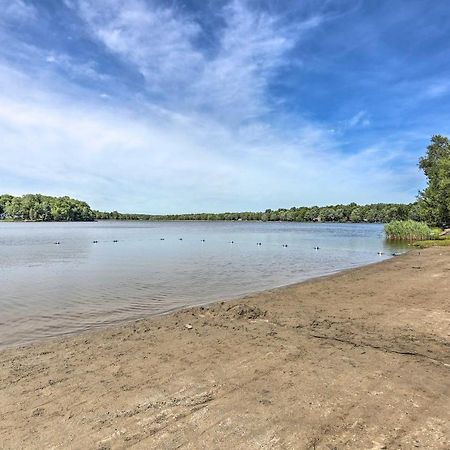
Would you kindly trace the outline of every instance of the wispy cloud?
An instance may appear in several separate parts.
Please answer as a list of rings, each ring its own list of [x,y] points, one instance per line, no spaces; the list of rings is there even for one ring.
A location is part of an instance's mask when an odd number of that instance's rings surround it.
[[[101,81],[107,81],[111,79],[107,74],[103,73],[99,70],[95,61],[91,60],[79,62],[70,57],[69,55],[59,53],[51,52],[45,57],[45,61],[50,65],[54,65],[56,69],[59,69],[63,71],[70,77],[83,78]]]
[[[37,17],[36,10],[33,5],[23,0],[0,0],[0,6],[2,13],[0,16],[0,23],[13,22],[18,23]]]
[[[450,93],[450,80],[442,80],[435,82],[431,83],[427,89],[425,91],[426,95],[432,98],[440,97],[446,95]]]
[[[190,90],[195,103],[208,110],[224,112],[230,117],[238,117],[242,119],[254,118],[268,112],[270,106],[267,100],[267,86],[273,76],[280,67],[289,63],[286,54],[294,47],[296,37],[293,30],[283,24],[279,18],[273,17],[263,12],[251,13],[241,2],[235,1],[223,11],[225,25],[220,33],[220,49],[216,55],[204,64],[198,80],[194,82]]]
[[[357,113],[348,120],[346,125],[350,128],[357,127],[359,126],[364,127],[369,126],[371,122],[370,121],[367,111],[362,110]]]
[[[146,80],[147,90],[159,100],[172,107],[201,110],[231,118],[248,119],[268,112],[267,85],[279,69],[290,62],[286,56],[304,31],[319,25],[320,20],[316,15],[294,25],[285,23],[282,17],[273,16],[261,10],[251,11],[245,2],[236,0],[224,6],[217,14],[221,19],[216,31],[218,43],[216,51],[205,50],[198,44],[202,29],[194,17],[178,9],[165,6],[151,6],[141,0],[133,0],[129,2],[109,1],[82,1],[72,4],[85,22],[90,32],[109,50],[135,66]]]
[[[116,0],[110,1],[101,0],[97,1],[82,0],[71,4],[85,22],[89,31],[109,50],[135,66],[146,79],[148,89],[157,94],[166,95],[166,90],[172,88],[182,88],[191,77],[196,73],[203,62],[203,55],[193,46],[193,41],[200,32],[200,28],[190,17],[180,17],[173,8],[163,6],[151,7],[141,0],[132,0],[125,2]]]

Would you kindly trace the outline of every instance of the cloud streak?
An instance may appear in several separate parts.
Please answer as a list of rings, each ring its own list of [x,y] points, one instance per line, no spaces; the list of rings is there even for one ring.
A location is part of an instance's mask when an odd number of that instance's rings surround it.
[[[218,42],[215,49],[201,48],[198,43],[203,31],[199,23],[193,16],[166,6],[150,6],[141,0],[133,0],[129,2],[109,1],[90,1],[84,0],[71,4],[84,21],[89,32],[110,51],[134,66],[145,79],[146,88],[153,101],[158,101],[172,108],[201,111],[216,115],[223,119],[249,120],[271,111],[267,96],[267,87],[277,70],[290,62],[285,56],[294,46],[302,31],[315,26],[320,22],[317,18],[309,19],[294,26],[263,11],[250,11],[244,2],[236,0],[224,6],[218,13],[220,19],[215,38]]]

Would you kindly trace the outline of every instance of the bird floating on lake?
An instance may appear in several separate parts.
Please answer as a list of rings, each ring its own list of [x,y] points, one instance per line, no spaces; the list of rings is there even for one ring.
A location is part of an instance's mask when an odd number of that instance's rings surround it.
[[[255,245],[260,246],[263,244],[260,242],[259,242]]]
[[[165,238],[160,238],[161,241],[165,240]]]
[[[378,250],[378,255],[380,255],[380,256],[384,254],[383,252],[379,251]]]
[[[117,240],[113,240],[114,243],[117,243],[119,241]]]
[[[184,239],[183,238],[179,238],[180,241]]]
[[[287,248],[289,246],[286,244],[282,244],[282,248],[283,247]]]
[[[201,242],[205,242],[205,239],[202,239]]]
[[[59,245],[60,243],[61,242],[57,241],[53,243],[56,245]]]
[[[318,250],[321,248],[317,246],[316,247],[315,245],[314,250]]]
[[[91,242],[95,244],[99,242],[97,240],[93,240],[93,241]]]

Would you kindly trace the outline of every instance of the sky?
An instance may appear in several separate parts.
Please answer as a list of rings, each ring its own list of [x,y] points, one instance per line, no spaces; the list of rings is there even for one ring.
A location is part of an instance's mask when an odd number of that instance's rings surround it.
[[[450,135],[450,2],[422,0],[186,0],[0,0],[0,193],[67,195],[87,201],[95,209],[147,213],[246,211],[344,203],[412,202],[425,181],[416,164],[434,134]]]

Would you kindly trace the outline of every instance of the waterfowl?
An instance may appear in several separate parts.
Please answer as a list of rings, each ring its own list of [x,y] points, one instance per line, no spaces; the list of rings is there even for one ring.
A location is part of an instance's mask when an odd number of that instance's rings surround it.
[[[317,246],[316,247],[315,245],[314,250],[318,250],[321,248]]]
[[[117,240],[113,240],[114,243],[117,243],[119,241]]]
[[[93,241],[91,242],[95,244],[99,242],[97,240],[93,240]]]
[[[53,243],[56,245],[59,245],[60,243],[61,242],[57,241]]]
[[[161,241],[165,240],[165,238],[160,238]]]
[[[380,251],[379,250],[377,254],[381,256],[381,255],[385,254],[384,253]]]
[[[184,239],[180,238],[179,238],[180,241]]]
[[[205,239],[202,239],[201,242],[205,242]]]

